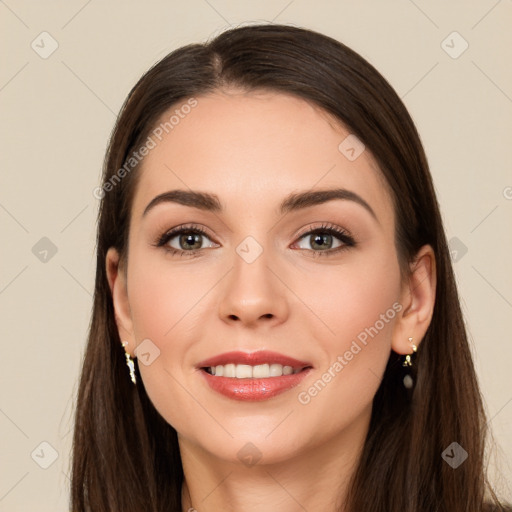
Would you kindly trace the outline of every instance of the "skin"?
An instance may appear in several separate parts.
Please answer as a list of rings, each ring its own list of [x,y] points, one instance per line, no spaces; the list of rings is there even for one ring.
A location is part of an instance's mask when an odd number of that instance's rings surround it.
[[[178,432],[186,483],[183,488],[183,511],[193,507],[200,512],[227,510],[261,511],[334,510],[355,468],[368,428],[373,397],[378,389],[391,349],[400,354],[412,353],[409,336],[418,347],[431,321],[435,295],[435,260],[431,246],[420,248],[409,278],[401,282],[394,239],[395,223],[391,197],[369,150],[351,162],[337,148],[350,131],[308,102],[282,93],[226,90],[198,97],[198,105],[145,157],[132,207],[127,265],[120,263],[116,250],[109,250],[106,263],[120,337],[132,357],[141,341],[149,338],[161,353],[149,366],[139,363],[140,375],[149,396],[158,411]],[[196,368],[199,361],[233,349],[250,352],[263,349],[276,351],[311,363],[314,368],[299,386],[266,401],[242,403],[211,391]],[[403,307],[308,404],[299,403],[298,394],[307,390],[347,351],[360,332],[372,325],[396,302]],[[357,202],[338,199],[280,216],[276,207],[290,192],[340,187],[356,192],[374,209],[377,221]],[[195,223],[207,231],[198,257],[174,256],[151,244],[166,231],[185,223]],[[142,216],[144,209],[154,197],[173,188],[216,193],[226,210],[216,214],[176,203],[161,203]],[[358,245],[330,255],[313,256],[312,237],[303,235],[324,223],[341,227],[351,234]],[[264,250],[250,265],[237,254],[236,247],[250,234]],[[248,466],[236,455],[248,442],[255,446],[261,457],[256,465]],[[175,237],[170,245],[190,251]],[[333,248],[344,243],[333,237]]]

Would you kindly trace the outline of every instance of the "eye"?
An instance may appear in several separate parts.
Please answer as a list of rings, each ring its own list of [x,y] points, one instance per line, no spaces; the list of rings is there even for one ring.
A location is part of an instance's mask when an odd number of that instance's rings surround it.
[[[196,253],[202,249],[204,249],[203,244],[205,238],[211,241],[206,233],[201,227],[194,225],[187,225],[185,226],[178,226],[160,236],[153,245],[161,247],[173,254],[186,255],[196,255]],[[211,247],[216,245],[212,242]]]
[[[305,249],[314,256],[329,256],[355,246],[357,242],[344,230],[334,225],[325,224],[307,232],[299,238],[299,249]],[[210,240],[211,244],[206,247],[214,247],[218,245],[211,241],[205,230],[196,225],[183,225],[166,232],[157,238],[153,245],[158,247],[162,247],[168,252],[175,255],[184,256],[197,256],[204,247],[203,244],[205,239]],[[309,244],[310,248],[301,246],[300,244]]]
[[[333,225],[325,224],[310,231],[300,237],[300,243],[305,243],[311,247],[298,246],[301,249],[305,249],[312,252],[316,256],[325,256],[334,254],[347,249],[356,245],[355,240],[343,229]]]

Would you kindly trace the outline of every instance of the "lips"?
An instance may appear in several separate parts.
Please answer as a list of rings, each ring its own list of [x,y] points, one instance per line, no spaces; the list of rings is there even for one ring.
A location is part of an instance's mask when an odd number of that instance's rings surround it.
[[[252,352],[254,353],[236,352],[229,352],[201,361],[197,367],[211,389],[231,399],[249,401],[259,401],[271,398],[288,390],[298,385],[312,369],[312,365],[307,362],[298,360],[275,352],[265,351]],[[225,372],[230,376],[224,376]]]
[[[310,363],[298,360],[275,352],[267,351],[260,351],[249,353],[234,351],[218,355],[203,361],[196,366],[199,368],[206,368],[220,365],[235,364],[247,365],[254,366],[268,363],[269,364],[279,364],[283,366],[290,366],[295,369],[298,368],[305,368],[312,365]]]

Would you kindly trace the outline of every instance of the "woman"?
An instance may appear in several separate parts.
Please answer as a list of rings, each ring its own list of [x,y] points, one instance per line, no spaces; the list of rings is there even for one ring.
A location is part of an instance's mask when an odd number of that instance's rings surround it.
[[[309,30],[283,25],[254,25],[228,30],[204,45],[188,45],[173,52],[146,72],[130,93],[114,128],[106,158],[102,187],[94,192],[101,200],[98,231],[96,283],[93,314],[77,403],[72,480],[72,511],[150,511],[275,510],[407,512],[503,510],[486,478],[484,463],[486,419],[466,335],[444,231],[427,161],[413,122],[394,90],[368,62],[338,41]]]

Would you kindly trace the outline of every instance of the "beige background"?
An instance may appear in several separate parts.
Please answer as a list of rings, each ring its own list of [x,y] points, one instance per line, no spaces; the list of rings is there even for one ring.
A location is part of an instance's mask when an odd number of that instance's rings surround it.
[[[339,2],[322,0],[237,1],[135,2],[84,0],[33,2],[18,0],[0,0],[1,32],[4,61],[0,74],[1,128],[1,157],[0,218],[2,230],[0,288],[2,360],[0,410],[1,448],[0,511],[68,511],[69,459],[72,435],[72,411],[91,309],[94,271],[95,219],[98,203],[91,193],[98,184],[106,144],[118,110],[133,84],[148,67],[176,47],[215,35],[228,26],[257,21],[272,21],[299,25],[323,32],[346,43],[367,59],[386,77],[401,96],[417,124],[428,155],[448,235],[454,249],[455,267],[481,385],[498,449],[492,462],[503,474],[495,483],[503,496],[511,500],[512,476],[512,389],[511,382],[512,244],[512,137],[512,0],[453,2],[415,0]],[[53,44],[59,44],[53,54],[47,55]],[[53,255],[49,243],[46,236],[58,251]]]

